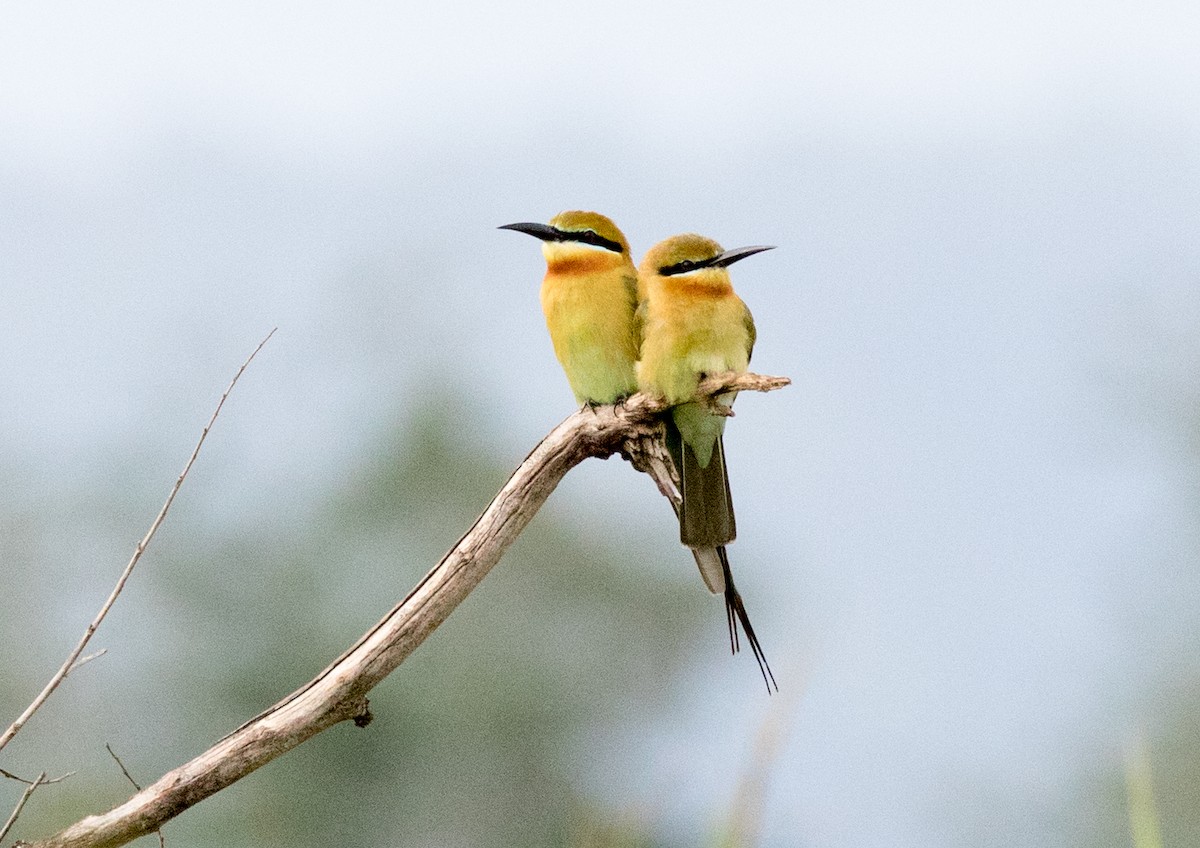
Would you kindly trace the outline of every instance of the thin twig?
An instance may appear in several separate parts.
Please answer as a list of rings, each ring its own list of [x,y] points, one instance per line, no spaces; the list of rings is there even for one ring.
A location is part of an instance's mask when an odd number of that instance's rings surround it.
[[[68,674],[78,669],[88,663],[103,656],[107,653],[108,649],[104,648],[96,652],[80,658],[74,662],[68,672]]]
[[[140,791],[142,788],[132,776],[117,754],[113,750],[110,744],[105,743],[105,748],[117,764],[124,775],[136,790]]]
[[[33,701],[0,737],[0,751],[4,748],[49,697],[73,669],[91,638],[114,604],[154,535],[163,521],[225,402],[244,371],[275,332],[273,328],[242,364],[221,397],[181,473],[175,482],[164,504],[145,535],[137,545],[133,554],[104,604],[88,626],[80,640],[59,669]]]
[[[628,457],[649,455],[651,465],[659,461],[640,447],[660,434],[659,414],[667,407],[663,401],[637,393],[618,408],[602,407],[577,411],[552,430],[523,461],[474,524],[408,596],[311,681],[238,728],[191,761],[172,770],[116,808],[82,820],[29,848],[113,848],[156,830],[171,818],[337,723],[351,719],[360,728],[372,721],[366,694],[405,660],[475,588],[520,534],[567,472],[588,457],[608,457],[617,452]],[[770,391],[790,384],[786,378],[727,374],[708,378],[700,387],[706,395],[727,391]],[[658,485],[672,488],[668,472]]]
[[[45,783],[46,772],[42,772],[35,780],[31,782],[23,793],[17,804],[5,824],[0,830],[0,842],[4,839],[15,823],[27,801],[37,788]]]
[[[105,743],[106,749],[117,764],[124,775],[137,791],[141,791],[142,788],[133,777],[122,761],[112,748],[110,744]],[[161,829],[156,831],[160,844],[160,848],[165,848],[165,838]]]
[[[28,785],[36,781],[26,779],[0,768],[0,776]],[[39,781],[43,785],[49,785],[61,782],[76,774],[73,770],[64,774],[56,778],[50,778]]]

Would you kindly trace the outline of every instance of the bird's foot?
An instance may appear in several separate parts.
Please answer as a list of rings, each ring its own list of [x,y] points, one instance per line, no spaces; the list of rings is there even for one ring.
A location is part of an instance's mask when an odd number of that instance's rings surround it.
[[[723,403],[716,397],[711,396],[706,398],[704,402],[709,412],[715,416],[724,417],[734,417],[735,413],[731,407]]]

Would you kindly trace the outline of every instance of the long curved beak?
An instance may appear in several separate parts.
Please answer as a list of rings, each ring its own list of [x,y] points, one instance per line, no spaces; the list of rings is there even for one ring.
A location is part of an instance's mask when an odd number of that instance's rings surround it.
[[[526,223],[514,223],[501,226],[497,228],[512,230],[528,234],[543,241],[555,241],[561,239],[561,233],[554,228],[546,224],[525,222]]]
[[[776,246],[748,246],[727,250],[718,256],[709,263],[712,267],[726,267],[740,260],[761,252],[773,249]]]

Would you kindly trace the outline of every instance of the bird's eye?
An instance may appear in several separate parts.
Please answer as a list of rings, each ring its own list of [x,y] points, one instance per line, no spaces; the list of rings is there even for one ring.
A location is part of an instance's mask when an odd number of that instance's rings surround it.
[[[668,266],[661,267],[658,272],[663,276],[668,276],[686,273],[700,267],[700,264],[693,260],[685,260]]]
[[[569,233],[570,240],[599,247],[612,252],[621,253],[623,249],[620,244],[604,237],[592,230],[582,230]]]

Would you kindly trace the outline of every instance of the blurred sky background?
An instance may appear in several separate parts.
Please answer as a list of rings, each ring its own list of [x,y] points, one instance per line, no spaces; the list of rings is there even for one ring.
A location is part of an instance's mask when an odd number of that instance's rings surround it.
[[[238,387],[163,533],[95,643],[114,652],[74,677],[0,762],[35,774],[49,761],[114,780],[67,811],[29,808],[27,839],[126,797],[101,745],[130,714],[101,706],[116,687],[133,686],[146,713],[123,736],[127,763],[161,744],[170,752],[141,762],[147,783],[314,674],[403,594],[467,525],[444,526],[399,577],[388,543],[344,557],[314,527],[365,470],[405,457],[378,447],[440,421],[413,446],[444,440],[448,465],[427,468],[421,486],[445,489],[455,450],[497,470],[462,505],[477,512],[530,447],[575,406],[546,336],[536,292],[545,265],[534,240],[495,227],[586,207],[613,216],[640,254],[659,238],[685,231],[780,248],[736,266],[732,277],[759,326],[754,370],[792,377],[788,390],[741,398],[726,438],[741,534],[731,556],[782,693],[767,699],[750,656],[727,657],[720,603],[706,596],[655,489],[617,459],[574,470],[533,524],[560,527],[616,563],[611,578],[658,587],[623,604],[685,604],[677,651],[614,636],[593,645],[582,630],[537,631],[538,650],[567,668],[590,651],[643,658],[662,685],[587,718],[568,758],[576,795],[657,845],[711,844],[764,725],[778,728],[759,825],[762,846],[1098,845],[1104,790],[1130,737],[1158,738],[1176,694],[1200,676],[1200,7],[1193,2],[838,3],[409,3],[5,4],[0,36],[0,507],[3,725],[20,712],[84,626],[153,516],[234,369],[273,326],[280,329]],[[286,619],[290,603],[326,641],[279,682],[232,706],[219,695],[238,642],[209,647],[235,617]],[[248,560],[200,556],[174,584],[171,563],[235,537],[323,562],[294,581],[283,567],[251,607],[238,607]],[[496,622],[539,624],[506,561],[411,661],[428,663],[488,605]],[[456,830],[453,807],[414,837],[403,821],[358,838],[365,844],[523,844],[516,806],[499,810],[515,831],[509,842]],[[481,688],[478,674],[421,676],[438,703]],[[172,698],[218,717],[200,728],[165,718]],[[191,599],[223,587],[230,596],[190,630]],[[348,731],[316,751],[370,743],[396,730]],[[296,844],[326,844],[341,831],[332,812]],[[99,725],[75,750],[56,747],[70,721]],[[170,826],[196,829],[220,807],[214,798]],[[238,838],[194,832],[187,844],[277,844]],[[557,558],[546,574],[591,568],[584,554]],[[407,686],[405,664],[380,690]],[[578,660],[603,675],[606,655]]]

